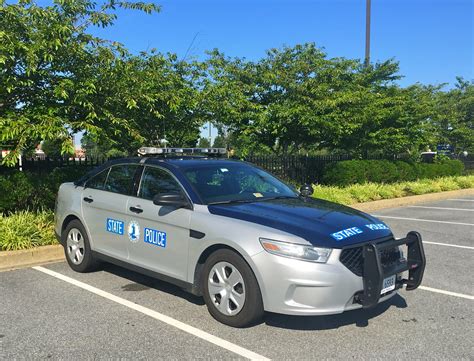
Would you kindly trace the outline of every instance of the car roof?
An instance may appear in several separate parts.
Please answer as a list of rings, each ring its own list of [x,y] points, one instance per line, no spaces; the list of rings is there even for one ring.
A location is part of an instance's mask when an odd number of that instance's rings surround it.
[[[203,156],[158,156],[156,157],[133,157],[112,159],[93,169],[87,173],[75,182],[75,185],[81,185],[88,179],[103,171],[105,169],[117,164],[136,164],[159,165],[166,165],[167,168],[183,169],[183,170],[192,168],[192,169],[209,166],[211,164],[219,167],[220,166],[224,167],[233,164],[249,164],[246,162],[235,159],[223,158],[215,158]]]

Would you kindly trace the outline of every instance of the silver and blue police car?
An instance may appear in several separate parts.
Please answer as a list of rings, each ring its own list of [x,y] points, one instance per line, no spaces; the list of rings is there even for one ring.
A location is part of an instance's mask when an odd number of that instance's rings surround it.
[[[369,308],[394,296],[399,288],[414,289],[421,283],[425,266],[425,259],[421,237],[417,232],[410,232],[404,239],[395,239],[389,227],[377,218],[348,207],[310,197],[313,188],[304,186],[299,192],[265,171],[248,163],[210,155],[225,153],[225,149],[202,149],[140,148],[141,157],[112,160],[95,169],[77,182],[62,184],[58,194],[55,215],[55,231],[65,249],[66,259],[72,269],[79,272],[93,271],[101,261],[110,262],[177,285],[197,295],[203,296],[211,315],[220,322],[237,327],[244,327],[258,322],[266,311],[294,315],[318,315],[335,314],[362,307]]]

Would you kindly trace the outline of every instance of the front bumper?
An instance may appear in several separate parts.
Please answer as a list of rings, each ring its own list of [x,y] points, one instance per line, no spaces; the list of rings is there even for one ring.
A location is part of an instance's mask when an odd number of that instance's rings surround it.
[[[421,282],[425,265],[425,260],[421,236],[415,232],[410,232],[406,238],[380,243],[374,242],[362,245],[364,258],[363,269],[363,276],[358,276],[352,272],[339,260],[342,250],[334,249],[327,263],[323,264],[302,261],[283,257],[262,252],[252,257],[262,294],[265,310],[277,313],[296,315],[316,315],[335,314],[362,307],[369,308],[394,296],[397,290],[405,285],[407,290],[416,289]],[[404,245],[408,246],[407,259],[388,269],[382,265],[380,254],[383,250]],[[395,290],[381,295],[383,279],[392,275],[396,275]],[[408,279],[403,279],[400,275],[408,270]]]
[[[406,290],[414,290],[421,284],[426,263],[424,251],[421,236],[418,232],[409,232],[406,238],[391,241],[378,244],[372,243],[365,245],[363,249],[364,259],[364,272],[363,279],[364,287],[363,292],[356,296],[356,301],[365,308],[369,308],[374,306],[378,303],[383,280],[392,275],[397,275],[402,273],[408,271],[408,279],[397,279],[395,285],[396,289],[402,287],[406,283]],[[407,246],[407,259],[391,267],[384,268],[382,264],[380,255],[382,251],[399,246]]]

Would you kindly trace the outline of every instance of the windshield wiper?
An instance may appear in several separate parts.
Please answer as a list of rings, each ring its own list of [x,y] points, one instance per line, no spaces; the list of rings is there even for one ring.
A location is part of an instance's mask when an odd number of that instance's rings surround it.
[[[260,202],[269,200],[282,199],[298,199],[298,197],[296,196],[275,196],[277,197],[259,198],[247,200],[231,200],[215,202],[208,203],[207,205],[218,205],[223,204],[242,203],[247,203]]]
[[[261,199],[261,201],[271,200],[282,199],[297,199],[300,197],[296,196],[275,196],[277,197],[272,197]]]
[[[224,204],[241,203],[250,203],[258,201],[257,199],[253,200],[231,200],[225,201],[211,202],[206,205],[219,205]]]

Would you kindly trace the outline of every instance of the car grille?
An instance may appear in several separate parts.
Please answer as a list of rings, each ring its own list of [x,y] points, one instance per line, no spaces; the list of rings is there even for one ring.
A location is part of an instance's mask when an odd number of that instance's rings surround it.
[[[355,247],[342,250],[340,257],[340,261],[352,272],[358,276],[362,276],[363,274],[364,259],[363,256],[363,247]],[[391,268],[391,267],[399,262],[401,255],[398,246],[390,249],[384,250],[380,253],[382,266],[385,269]]]

